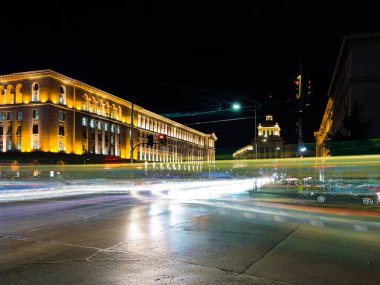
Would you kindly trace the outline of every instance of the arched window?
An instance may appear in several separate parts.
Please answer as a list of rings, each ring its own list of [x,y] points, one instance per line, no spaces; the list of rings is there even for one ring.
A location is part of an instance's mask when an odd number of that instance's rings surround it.
[[[89,110],[91,113],[96,112],[96,105],[97,103],[95,98],[93,96],[90,100]]]
[[[122,116],[122,110],[120,106],[118,106],[117,115],[116,113],[116,118],[117,120],[121,120]]]
[[[39,84],[36,82],[35,81],[32,85],[32,102],[38,102],[39,100]]]
[[[104,108],[104,115],[105,117],[109,117],[110,107],[109,103],[106,101]]]
[[[113,119],[116,117],[116,106],[113,104],[112,104],[110,112],[110,118]]]
[[[104,110],[103,105],[103,103],[101,99],[98,100],[97,110],[97,114],[99,115],[103,115],[103,108]]]
[[[87,111],[88,107],[87,109],[88,102],[88,98],[87,94],[84,94],[82,97],[82,109],[83,111]]]
[[[66,89],[65,87],[61,85],[59,89],[59,103],[62,104],[66,104]]]

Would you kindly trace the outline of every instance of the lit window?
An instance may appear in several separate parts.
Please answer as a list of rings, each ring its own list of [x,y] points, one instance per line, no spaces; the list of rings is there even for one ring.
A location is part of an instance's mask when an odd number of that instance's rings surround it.
[[[58,145],[59,151],[64,151],[65,150],[64,147],[64,141],[63,140],[59,140],[59,147]]]
[[[102,130],[102,122],[99,121],[98,124],[98,130]]]
[[[34,137],[33,136],[32,146],[34,150],[38,150],[39,148],[39,140],[38,136]]]
[[[117,126],[117,133],[120,134],[120,126]]]
[[[64,86],[60,86],[59,91],[59,103],[62,104],[66,104],[66,88]]]
[[[108,124],[106,122],[104,125],[104,130],[107,131],[108,131]]]
[[[82,120],[82,126],[87,126],[87,121],[88,121],[86,117],[83,117]]]
[[[22,120],[22,112],[17,112],[17,120],[20,121]]]
[[[114,133],[115,126],[113,125],[111,125],[111,132]]]
[[[95,120],[93,119],[91,119],[90,123],[90,127],[93,128],[95,127]]]
[[[7,141],[7,150],[11,151],[12,149],[12,140],[10,139],[8,140]]]
[[[32,114],[33,112],[33,119],[35,120],[39,119],[39,111],[37,110],[33,110]]]
[[[4,119],[4,113],[2,112],[0,112],[0,121],[3,121]]]
[[[8,112],[7,115],[7,120],[9,121],[13,121],[13,112]]]
[[[82,98],[82,110],[85,111],[87,110],[87,101],[88,99],[87,94],[84,94]]]
[[[59,112],[59,121],[63,121],[64,123],[65,119],[65,113],[63,112]]]
[[[32,84],[32,101],[34,102],[38,102],[39,100],[39,84],[35,82],[35,83]]]

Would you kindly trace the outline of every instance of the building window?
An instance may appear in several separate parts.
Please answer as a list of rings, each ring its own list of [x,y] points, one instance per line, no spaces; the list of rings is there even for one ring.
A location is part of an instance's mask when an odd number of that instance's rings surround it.
[[[22,120],[22,112],[17,112],[17,120],[20,121]]]
[[[102,130],[102,122],[99,121],[98,124],[98,130]]]
[[[11,138],[7,138],[7,150],[10,151],[12,150],[12,139]]]
[[[32,133],[34,134],[38,134],[39,130],[38,129],[38,125],[34,124],[36,125],[33,125],[33,128]]]
[[[16,135],[20,136],[21,134],[21,129],[22,131],[21,126],[18,126],[17,128]]]
[[[19,136],[17,139],[17,150],[19,150],[20,152],[21,148],[21,139]]]
[[[4,135],[3,134],[3,126],[1,124],[0,129],[0,136]]]
[[[11,136],[12,134],[12,126],[8,126],[7,133],[7,135]]]
[[[86,117],[83,117],[82,120],[82,126],[87,126],[88,120]]]
[[[65,140],[61,139],[59,141],[59,147],[58,145],[59,151],[64,151],[65,150],[64,145],[64,141]]]
[[[7,120],[9,121],[13,121],[13,112],[8,112],[7,115]]]
[[[85,111],[87,110],[88,97],[87,94],[84,94],[82,98],[82,110]]]
[[[38,120],[39,118],[39,111],[38,110],[34,110],[32,111],[33,115],[33,119],[35,120]]]
[[[59,91],[59,103],[62,104],[66,104],[66,88],[64,86],[60,86]]]
[[[38,102],[39,100],[39,84],[35,82],[35,83],[32,84],[32,102]]]
[[[59,121],[60,121],[64,122],[65,120],[65,113],[63,112],[59,112]]]
[[[87,140],[87,131],[88,130],[84,129],[82,131],[82,138],[83,140]]]
[[[104,130],[107,131],[108,131],[108,124],[106,122],[104,125]]]
[[[38,150],[39,148],[39,140],[38,136],[34,136],[33,138],[32,145],[33,150]]]
[[[91,119],[90,123],[90,127],[93,128],[95,127],[95,120],[93,119]]]
[[[117,126],[117,133],[120,134],[120,126]]]
[[[3,121],[4,119],[4,113],[2,112],[0,112],[0,121]]]
[[[111,128],[111,133],[114,133],[115,129],[115,127],[112,123]]]
[[[59,126],[59,134],[60,136],[64,136],[65,134],[64,126]]]

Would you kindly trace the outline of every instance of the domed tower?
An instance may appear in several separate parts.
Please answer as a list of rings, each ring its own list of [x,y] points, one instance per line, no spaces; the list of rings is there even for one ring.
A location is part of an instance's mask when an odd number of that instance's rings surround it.
[[[256,140],[257,146],[257,158],[261,159],[270,158],[279,158],[283,157],[284,148],[283,150],[284,141],[280,134],[281,129],[277,122],[274,123],[272,115],[266,115],[265,122],[259,123],[258,128],[257,126],[258,131],[257,142]],[[255,143],[253,141],[253,146]]]

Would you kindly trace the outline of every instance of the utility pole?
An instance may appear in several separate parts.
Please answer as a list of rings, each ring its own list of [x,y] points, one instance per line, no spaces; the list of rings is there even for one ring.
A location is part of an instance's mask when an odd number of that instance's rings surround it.
[[[257,142],[257,119],[256,112],[257,106],[255,106],[255,111],[254,109],[255,115],[254,113],[255,124],[254,128],[255,128],[254,132],[255,148],[255,159],[258,159],[258,155]]]
[[[133,149],[134,151],[133,142],[133,137],[134,119],[134,105],[133,102],[131,106],[130,123],[130,163],[133,163]]]
[[[299,94],[297,99],[299,99],[299,113],[298,132],[298,155],[300,156],[304,145],[303,138],[303,131],[302,133],[303,125],[303,97],[304,97],[302,93],[302,79],[303,75],[302,66],[302,59],[300,62],[300,74],[297,78],[299,83]]]

